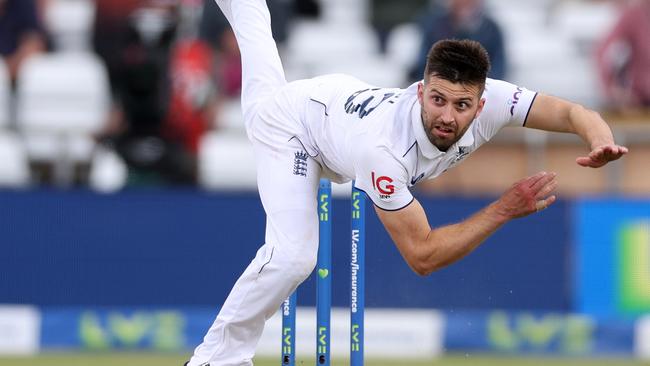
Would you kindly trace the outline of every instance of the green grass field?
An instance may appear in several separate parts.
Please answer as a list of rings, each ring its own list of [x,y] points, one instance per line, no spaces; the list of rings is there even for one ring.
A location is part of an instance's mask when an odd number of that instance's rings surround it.
[[[0,366],[182,366],[186,359],[184,355],[166,354],[127,353],[113,354],[65,354],[45,354],[38,357],[22,358],[0,358]],[[433,361],[377,360],[370,360],[366,361],[367,366],[497,366],[584,366],[591,365],[614,366],[633,366],[650,365],[650,363],[623,359],[595,359],[591,360],[579,359],[531,358],[500,357],[469,355],[458,355],[456,356],[449,356]],[[279,366],[278,360],[263,359],[255,361],[255,366]],[[314,365],[313,360],[298,360],[297,365]],[[331,366],[345,366],[347,362],[335,362]]]

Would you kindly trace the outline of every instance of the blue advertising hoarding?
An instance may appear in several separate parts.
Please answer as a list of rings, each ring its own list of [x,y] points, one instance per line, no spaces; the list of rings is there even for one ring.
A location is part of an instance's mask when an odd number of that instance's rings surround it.
[[[159,309],[143,308],[90,308],[64,307],[62,308],[46,308],[42,310],[41,331],[41,347],[45,349],[78,349],[94,351],[144,349],[158,351],[184,351],[199,344],[215,316],[215,310],[208,308],[163,308]]]
[[[630,320],[600,318],[582,314],[552,313],[525,311],[517,312],[491,311],[489,312],[455,312],[446,314],[445,346],[448,351],[471,353],[488,353],[578,356],[630,356],[634,349],[634,322]]]
[[[467,355],[491,353],[521,355],[628,357],[634,353],[634,320],[603,318],[580,314],[523,311],[515,312],[494,310],[490,311],[449,311],[442,314],[444,326],[441,330],[442,337],[422,337],[412,341],[442,342],[431,347],[447,352],[461,352]],[[129,308],[65,307],[42,309],[41,337],[40,346],[42,350],[75,350],[98,351],[123,350],[146,350],[164,352],[188,352],[200,343],[207,329],[214,319],[215,308]],[[280,350],[281,331],[278,326],[277,336],[270,337],[271,345],[265,344],[264,349]],[[394,311],[388,320],[398,323],[409,316],[409,309],[404,309],[404,314]],[[302,331],[311,325],[300,322],[295,325]],[[385,337],[386,335],[371,333],[369,337]],[[424,327],[430,330],[433,323]],[[299,342],[308,342],[302,338]],[[299,312],[307,310],[302,307]]]
[[[34,304],[40,306],[220,306],[237,278],[264,240],[264,213],[258,197],[253,193],[224,194],[187,190],[159,190],[127,191],[111,195],[101,195],[84,191],[39,191],[0,192],[0,223],[3,254],[0,258],[0,303]],[[419,277],[407,266],[368,202],[366,217],[366,305],[370,307],[399,307],[447,309],[531,309],[565,311],[569,310],[570,270],[567,266],[569,214],[566,201],[560,201],[541,213],[512,221],[499,230],[474,252],[462,260],[427,277]],[[350,199],[333,199],[332,304],[342,308],[349,304],[350,222]],[[490,198],[418,197],[426,211],[431,225],[437,226],[460,221],[489,204]],[[299,306],[313,306],[315,302],[315,280],[311,278],[300,288]]]
[[[575,251],[574,255],[575,287],[575,309],[580,312],[602,316],[626,316],[633,317],[650,311],[650,200],[596,199],[585,199],[577,202],[575,206]]]

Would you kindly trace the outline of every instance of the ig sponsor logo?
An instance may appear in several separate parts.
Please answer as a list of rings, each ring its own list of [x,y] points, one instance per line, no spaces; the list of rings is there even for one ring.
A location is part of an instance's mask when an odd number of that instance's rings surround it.
[[[374,189],[379,192],[380,198],[384,199],[388,199],[395,191],[395,186],[391,184],[393,181],[393,179],[387,176],[382,176],[376,177],[374,170],[371,176],[373,184]]]

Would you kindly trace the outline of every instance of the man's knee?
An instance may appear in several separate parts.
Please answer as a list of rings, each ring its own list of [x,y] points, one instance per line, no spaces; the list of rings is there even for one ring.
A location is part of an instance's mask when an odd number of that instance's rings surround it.
[[[301,253],[296,259],[294,259],[292,267],[295,275],[301,280],[306,279],[313,271],[317,263],[317,254],[306,253],[304,254]]]
[[[315,251],[305,249],[297,253],[291,253],[291,255],[283,256],[279,252],[278,261],[279,268],[287,277],[291,277],[300,282],[304,281],[313,271],[316,265],[317,259],[317,250]]]

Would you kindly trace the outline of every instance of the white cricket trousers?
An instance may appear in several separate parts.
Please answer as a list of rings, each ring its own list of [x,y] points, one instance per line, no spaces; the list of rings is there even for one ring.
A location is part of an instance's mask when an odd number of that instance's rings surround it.
[[[272,38],[269,13],[265,0],[215,0],[235,31],[242,58],[242,107],[247,131],[256,155],[258,189],[266,215],[265,241],[255,257],[235,284],[215,320],[189,362],[189,366],[241,366],[250,365],[265,323],[279,308],[281,304],[313,270],[316,264],[318,248],[317,192],[321,169],[315,160],[306,157],[301,143],[293,137],[295,130],[301,127],[299,106],[304,104],[295,88],[287,84],[275,42]],[[236,243],[221,243],[221,245],[236,245]]]

